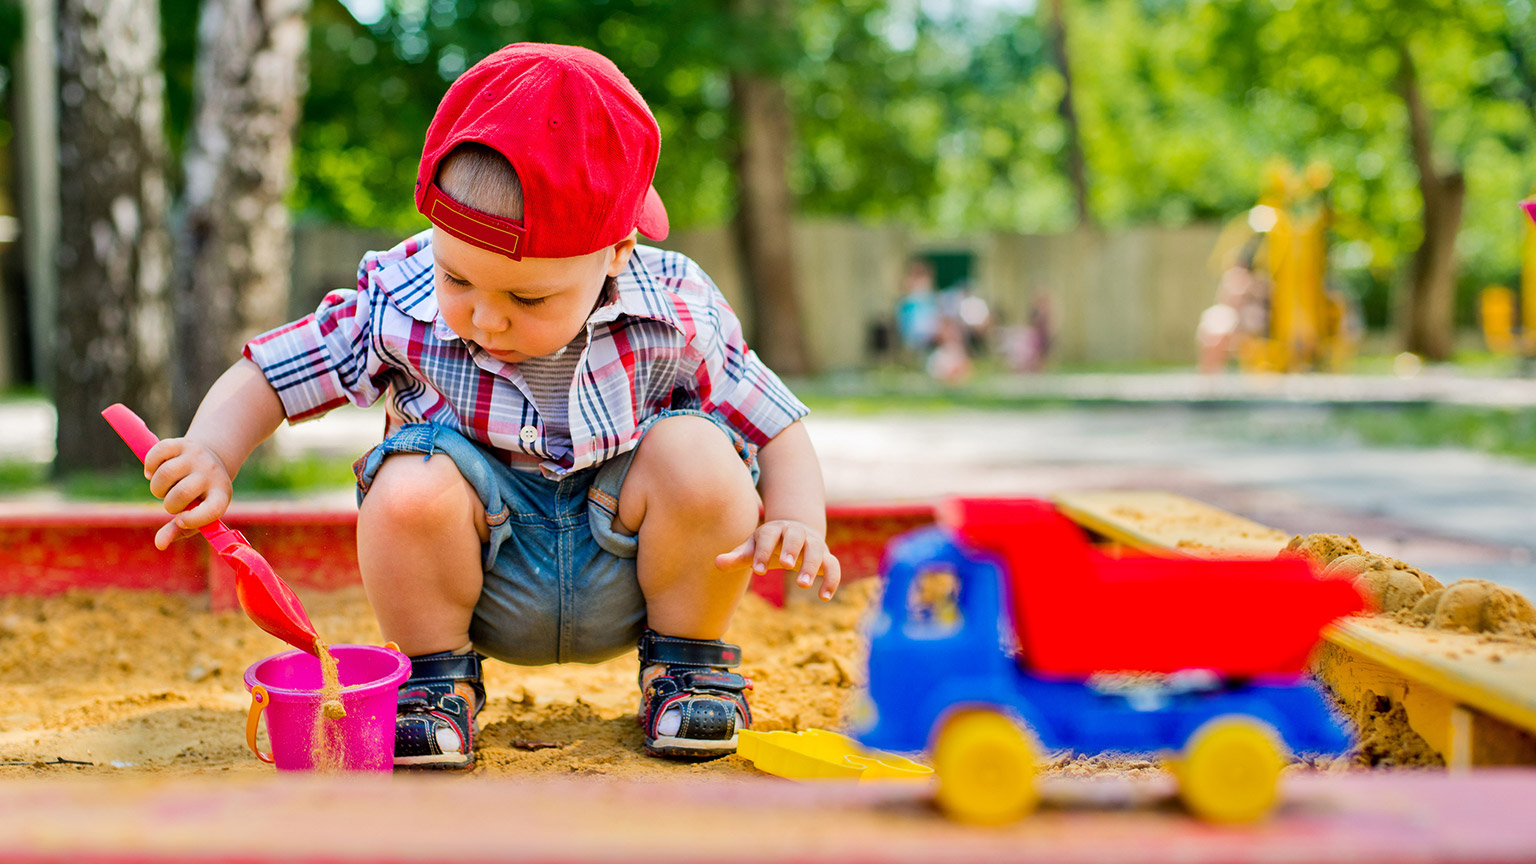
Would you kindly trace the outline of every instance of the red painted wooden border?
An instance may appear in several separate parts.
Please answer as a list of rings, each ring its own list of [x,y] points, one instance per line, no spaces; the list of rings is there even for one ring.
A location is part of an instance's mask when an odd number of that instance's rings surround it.
[[[0,504],[0,594],[47,595],[65,591],[109,588],[154,589],[183,594],[206,593],[214,610],[234,608],[233,573],[198,540],[182,541],[163,553],[153,548],[152,535],[167,517],[156,505],[6,504]],[[322,508],[300,504],[248,504],[231,506],[224,520],[244,533],[286,581],[298,589],[331,590],[358,583],[355,539],[356,511],[349,508]],[[831,505],[828,509],[828,542],[841,563],[845,581],[877,574],[879,557],[886,541],[901,532],[932,522],[934,509],[927,503],[866,502]],[[752,589],[774,603],[784,602],[786,573],[776,570],[752,578]]]
[[[0,861],[30,864],[191,864],[343,864],[347,862],[478,864],[509,862],[561,864],[686,864],[720,860],[723,849],[744,862],[824,862],[828,864],[911,864],[915,862],[1141,862],[1167,864],[1455,862],[1465,864],[1536,861],[1536,833],[1530,826],[1530,801],[1536,800],[1536,770],[1481,769],[1463,773],[1386,771],[1288,775],[1283,782],[1285,802],[1269,820],[1250,826],[1206,826],[1169,808],[1175,786],[1171,778],[1045,777],[1040,790],[1051,806],[1015,825],[984,828],[945,823],[927,803],[933,792],[927,784],[834,782],[790,783],[765,777],[711,783],[676,775],[671,783],[600,778],[476,777],[446,788],[442,778],[407,777],[227,776],[177,777],[164,782],[132,783],[113,777],[17,778],[0,783]],[[687,844],[677,844],[677,814],[698,815]],[[421,830],[421,824],[453,824],[451,838]]]

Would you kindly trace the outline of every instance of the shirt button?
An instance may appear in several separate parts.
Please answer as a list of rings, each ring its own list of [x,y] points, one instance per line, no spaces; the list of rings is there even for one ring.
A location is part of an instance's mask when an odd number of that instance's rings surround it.
[[[520,437],[523,442],[527,444],[532,444],[538,439],[538,433],[537,428],[531,425],[526,425],[521,428],[520,433]]]

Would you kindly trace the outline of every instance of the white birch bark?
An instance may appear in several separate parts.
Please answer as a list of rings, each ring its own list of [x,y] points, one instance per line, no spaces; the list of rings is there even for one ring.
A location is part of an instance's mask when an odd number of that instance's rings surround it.
[[[155,0],[59,0],[59,40],[60,230],[58,252],[58,302],[54,389],[58,415],[56,471],[61,473],[118,465],[131,458],[126,449],[114,445],[98,412],[112,402],[125,401],[154,425],[163,425],[169,413],[168,384],[169,333],[167,307],[170,258],[163,122],[164,82],[160,66],[159,10]]]
[[[292,255],[291,225],[285,197],[291,185],[294,139],[307,80],[308,0],[204,0],[201,12],[193,116],[185,159],[185,218],[178,236],[177,324],[181,338],[175,401],[178,419],[186,424],[212,381],[236,359],[245,340],[285,320]]]

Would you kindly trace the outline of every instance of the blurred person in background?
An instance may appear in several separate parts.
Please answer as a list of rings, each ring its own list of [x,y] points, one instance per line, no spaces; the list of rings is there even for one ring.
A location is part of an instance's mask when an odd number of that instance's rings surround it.
[[[935,273],[931,263],[922,259],[914,259],[909,263],[903,279],[902,295],[898,302],[896,313],[896,324],[902,348],[909,356],[924,357],[935,345],[939,329],[939,304],[935,288]]]
[[[1225,371],[1230,360],[1238,355],[1242,345],[1247,339],[1263,339],[1267,336],[1269,312],[1268,306],[1269,290],[1267,277],[1254,268],[1255,244],[1250,243],[1243,248],[1231,265],[1224,271],[1217,288],[1215,302],[1202,312],[1197,326],[1198,366],[1202,373],[1213,374]]]

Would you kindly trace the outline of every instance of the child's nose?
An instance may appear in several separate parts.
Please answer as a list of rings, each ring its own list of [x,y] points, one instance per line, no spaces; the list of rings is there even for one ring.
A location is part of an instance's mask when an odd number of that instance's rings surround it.
[[[472,313],[472,322],[475,327],[485,333],[499,333],[507,329],[510,323],[508,317],[501,311],[488,304],[477,304]]]

